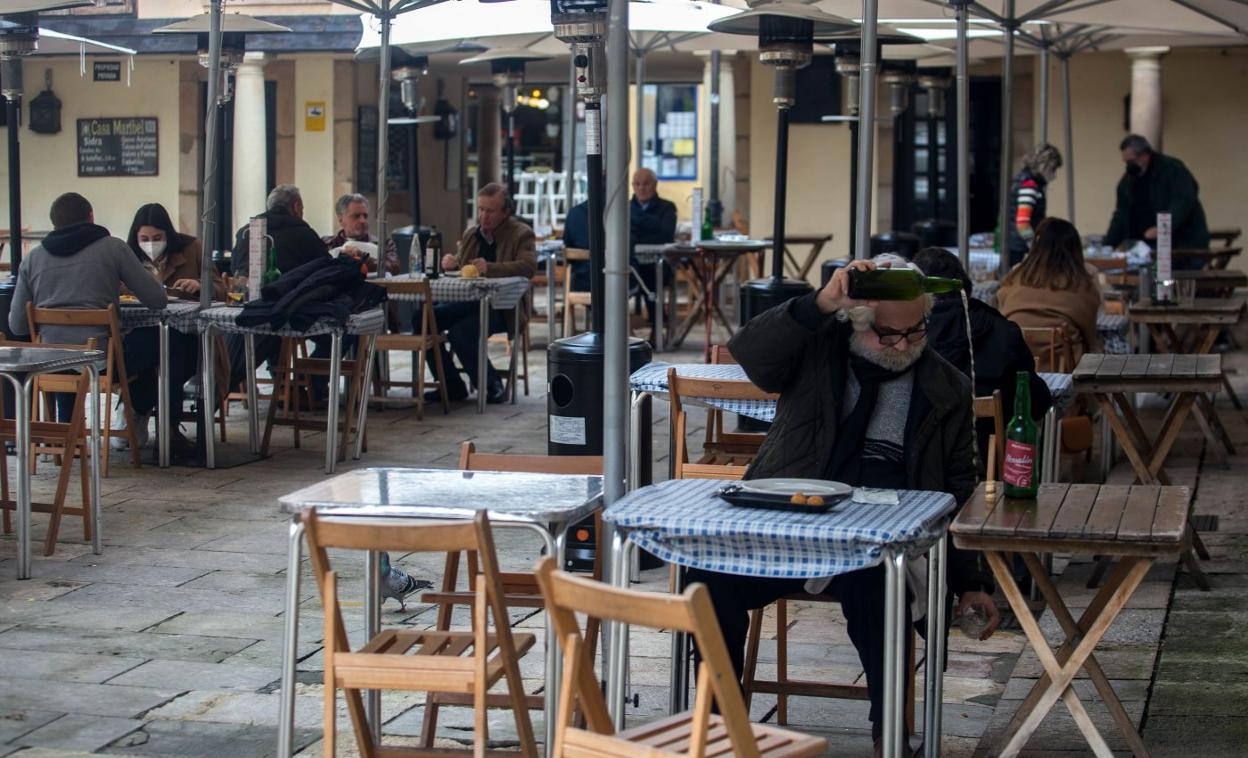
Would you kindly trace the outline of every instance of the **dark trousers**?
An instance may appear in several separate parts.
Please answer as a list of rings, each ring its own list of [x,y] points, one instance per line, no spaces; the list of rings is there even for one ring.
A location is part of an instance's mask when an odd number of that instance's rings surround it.
[[[133,379],[128,385],[133,413],[149,416],[154,413],[158,402],[159,352],[159,327],[152,326],[135,329],[123,336],[123,354],[127,372]],[[184,384],[195,374],[197,367],[196,337],[170,329],[168,387],[172,417],[176,419],[184,398]],[[72,412],[73,395],[59,392],[56,399],[58,420],[68,421]]]
[[[870,721],[875,725],[882,725],[882,709],[884,666],[885,568],[881,565],[835,577],[823,594],[839,601],[847,623],[848,634],[858,653],[866,678],[870,701]],[[805,580],[764,579],[690,569],[687,578],[689,583],[700,582],[707,585],[738,681],[742,677],[750,611],[764,607],[787,594],[803,592]],[[908,644],[906,665],[912,665]],[[909,610],[907,605],[906,628],[910,628]]]
[[[478,374],[478,351],[480,336],[479,319],[479,304],[475,302],[455,302],[434,305],[434,313],[438,328],[446,332],[450,348],[459,358],[460,364],[468,376],[470,384],[475,388]],[[448,394],[453,397],[466,395],[467,390],[455,367],[445,345],[441,345],[442,361],[446,377]],[[488,326],[490,335],[507,331],[506,321],[502,311],[491,308]],[[486,360],[487,389],[501,384],[501,380],[495,368]],[[428,365],[433,366],[433,352],[428,350],[427,359]],[[418,332],[423,324],[417,323]]]

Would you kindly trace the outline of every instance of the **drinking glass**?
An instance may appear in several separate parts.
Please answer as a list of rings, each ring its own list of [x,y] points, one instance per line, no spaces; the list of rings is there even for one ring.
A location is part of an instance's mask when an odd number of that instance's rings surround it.
[[[244,276],[237,276],[232,279],[230,285],[226,298],[226,306],[240,307],[246,303],[248,298],[248,279]]]
[[[1180,306],[1188,307],[1192,307],[1194,304],[1197,283],[1195,279],[1181,279],[1176,281],[1177,293],[1177,298]]]

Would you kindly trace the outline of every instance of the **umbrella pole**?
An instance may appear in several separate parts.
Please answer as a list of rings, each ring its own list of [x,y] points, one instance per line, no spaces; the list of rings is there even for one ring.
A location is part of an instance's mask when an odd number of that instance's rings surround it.
[[[1050,50],[1049,45],[1045,44],[1040,48],[1039,59],[1039,86],[1040,90],[1038,138],[1037,143],[1042,145],[1048,143],[1049,95],[1050,86],[1049,77],[1049,56]]]
[[[858,197],[857,190],[859,166],[857,158],[858,153],[861,121],[858,117],[849,122],[851,147],[850,176],[850,204],[849,237],[851,248],[850,255],[854,257],[854,247],[857,236],[857,227],[858,221],[857,217]]]
[[[627,470],[630,341],[628,305],[629,264],[628,145],[627,73],[629,0],[611,0],[609,5],[607,59],[608,133],[614,137],[609,141],[610,159],[607,163],[610,198],[607,210],[608,238],[606,268],[609,283],[605,288],[606,301],[594,300],[595,329],[603,330],[603,320],[611,325],[609,330],[601,331],[604,344],[604,439],[604,505],[608,506],[624,495]]]
[[[1013,221],[1009,215],[1010,186],[1013,178],[1012,167],[1013,145],[1013,98],[1015,5],[1014,0],[1005,0],[1004,37],[1004,53],[1002,63],[1001,102],[1001,135],[999,203],[999,238],[997,242],[999,253],[999,277],[1003,278],[1010,266],[1009,230]]]
[[[389,117],[391,52],[390,47],[391,25],[392,21],[390,0],[381,0],[378,18],[380,25],[380,42],[378,120],[377,206],[376,212],[377,226],[377,236],[380,245],[384,248],[387,237],[387,202],[388,188],[387,184],[388,150],[388,123]],[[380,726],[375,718],[370,718],[370,724]]]
[[[959,254],[964,270],[970,271],[969,244],[969,107],[968,12],[965,0],[955,1],[956,11],[957,53],[956,66],[956,88],[957,194],[957,230]]]
[[[516,195],[515,172],[515,124],[514,105],[507,113],[507,146],[506,150],[507,170],[507,186],[509,194],[514,204]],[[508,90],[504,90],[505,97]]]
[[[635,57],[635,105],[636,153],[637,169],[643,167],[643,159],[645,151],[645,142],[644,131],[646,117],[644,95],[644,85],[646,73],[645,62],[645,53],[638,48]],[[608,54],[608,62],[610,59],[610,54]]]
[[[857,195],[856,224],[854,243],[854,258],[859,259],[869,258],[869,240],[871,228],[876,91],[876,73],[879,50],[877,43],[877,29],[878,5],[877,0],[863,0],[862,34],[860,48],[860,90],[859,123],[861,127],[857,156],[858,172],[856,190]],[[886,752],[890,737],[885,734]]]
[[[21,59],[4,60],[3,81],[5,87],[8,160],[8,178],[11,278],[15,281],[18,274],[22,258],[21,180],[20,175],[20,142],[19,138],[21,111]]]
[[[783,279],[786,202],[787,198],[787,175],[789,124],[789,107],[777,107],[777,140],[775,182],[775,202],[773,222],[773,240],[772,279],[777,282]],[[694,223],[699,223],[695,218]]]
[[[418,125],[414,124],[409,127],[408,137],[409,159],[409,188],[411,203],[411,211],[412,225],[416,233],[419,234],[421,201],[420,194],[420,183],[418,149]]]
[[[567,216],[575,204],[575,196],[576,132],[577,123],[576,114],[576,74],[575,65],[571,56],[569,62],[569,82],[564,100],[564,106],[566,122],[564,171],[565,177],[564,189],[565,195],[565,225]]]
[[[1069,64],[1069,54],[1060,54],[1061,71],[1063,80],[1063,108],[1065,152],[1065,169],[1067,188],[1068,220],[1074,225],[1076,213],[1073,151],[1073,133],[1071,103],[1071,88]]]
[[[720,136],[720,98],[721,54],[717,49],[710,53],[710,127],[709,186],[707,211],[710,215],[712,227],[719,227],[722,223],[723,206],[720,200],[720,190],[719,181],[721,141]]]

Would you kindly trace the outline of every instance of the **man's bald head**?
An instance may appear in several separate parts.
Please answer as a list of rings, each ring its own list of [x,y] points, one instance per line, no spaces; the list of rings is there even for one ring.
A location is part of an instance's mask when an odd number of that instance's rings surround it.
[[[653,199],[657,194],[657,177],[654,171],[648,168],[643,167],[638,169],[634,174],[632,180],[632,188],[636,199],[641,203],[646,203]]]

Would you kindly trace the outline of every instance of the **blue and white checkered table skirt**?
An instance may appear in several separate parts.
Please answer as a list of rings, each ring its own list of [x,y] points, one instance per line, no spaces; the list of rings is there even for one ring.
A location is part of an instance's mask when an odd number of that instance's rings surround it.
[[[668,368],[675,368],[680,376],[704,379],[715,379],[727,381],[749,381],[742,367],[735,364],[674,364],[653,362],[639,369],[630,376],[630,387],[632,391],[666,396],[668,389]],[[714,400],[694,398],[681,398],[692,404],[713,407],[723,411],[767,422],[774,421],[776,402],[767,400]],[[1070,374],[1040,373],[1041,377],[1049,388],[1060,415],[1068,407],[1074,396]]]
[[[237,325],[236,320],[243,309],[229,306],[216,306],[199,312],[199,321],[201,326],[208,326],[228,333],[243,334],[272,335],[286,337],[311,337],[329,334],[340,329],[327,320],[320,321],[307,330],[297,330],[286,326],[276,330],[266,326],[245,327]],[[381,334],[385,327],[385,313],[383,308],[379,307],[364,312],[350,315],[343,333],[351,335]]]
[[[877,565],[888,548],[903,550],[913,558],[945,534],[948,519],[957,506],[953,497],[943,492],[899,491],[898,505],[865,505],[846,500],[824,515],[734,507],[714,494],[729,482],[714,480],[672,480],[634,490],[605,511],[603,519],[626,532],[637,545],[666,561],[710,571],[769,578],[815,578],[832,576]]]
[[[154,310],[138,304],[122,304],[118,310],[120,325],[124,331],[140,328],[157,326],[164,320],[175,330],[192,333],[197,332],[199,304],[195,302],[170,302],[164,310]]]
[[[491,278],[480,277],[468,279],[456,276],[444,276],[429,280],[434,303],[467,302],[475,302],[490,296],[492,309],[507,310],[514,308],[529,289],[529,280],[519,276]],[[405,293],[390,293],[389,299],[397,301],[417,302],[422,299],[417,295]],[[410,281],[423,279],[421,275],[404,274],[398,276],[390,277],[389,281]]]

